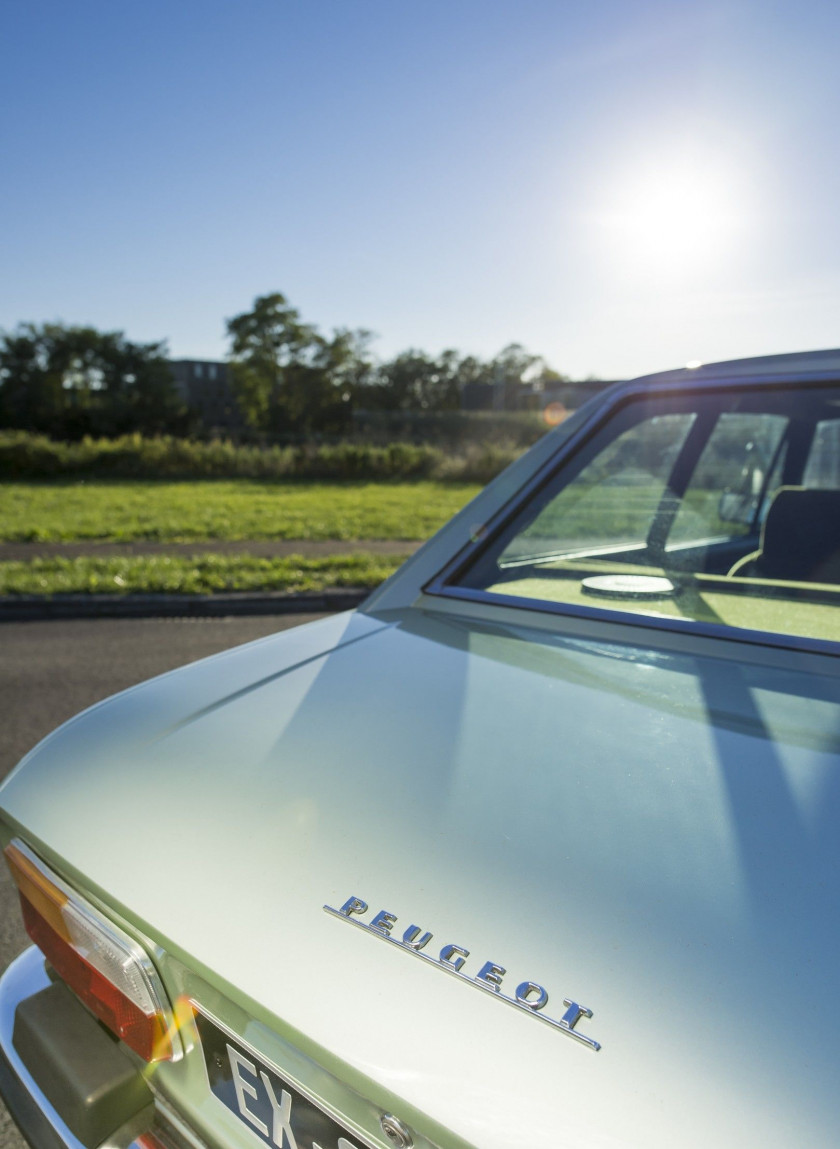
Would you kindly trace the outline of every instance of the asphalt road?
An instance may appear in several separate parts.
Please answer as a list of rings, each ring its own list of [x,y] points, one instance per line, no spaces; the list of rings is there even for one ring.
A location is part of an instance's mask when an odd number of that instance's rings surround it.
[[[28,749],[60,723],[94,702],[147,678],[231,647],[323,616],[292,614],[240,618],[152,619],[122,619],[43,621],[0,624],[0,780],[5,776]],[[20,923],[18,901],[5,865],[0,864],[0,971],[29,943]],[[25,1144],[0,1101],[0,1149],[26,1149]]]

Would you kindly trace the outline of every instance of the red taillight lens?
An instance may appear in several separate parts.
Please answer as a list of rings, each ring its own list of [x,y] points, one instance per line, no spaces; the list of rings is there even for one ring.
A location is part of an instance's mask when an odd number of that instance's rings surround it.
[[[153,1132],[148,1132],[137,1136],[128,1149],[167,1149],[167,1147]]]
[[[171,1017],[163,990],[146,954],[130,937],[112,923],[106,921],[86,902],[54,875],[20,841],[14,841],[4,852],[19,890],[25,926],[30,937],[38,945],[58,974],[100,1020],[117,1036],[148,1062],[164,1060],[173,1056],[169,1021]]]

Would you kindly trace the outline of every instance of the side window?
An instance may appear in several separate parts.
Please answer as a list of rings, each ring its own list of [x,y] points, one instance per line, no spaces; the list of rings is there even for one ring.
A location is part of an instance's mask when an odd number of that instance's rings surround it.
[[[645,544],[678,454],[695,419],[694,412],[656,416],[639,422],[613,439],[543,508],[523,531],[512,539],[500,557],[501,564],[525,555],[593,549],[600,546],[617,547]]]
[[[807,488],[840,489],[840,419],[822,420],[817,425],[816,431],[803,476],[802,485]]]
[[[789,421],[781,415],[761,413],[721,413],[694,470],[668,538],[669,547],[705,540],[730,538],[754,533],[759,503],[772,482],[771,471],[778,472],[777,459],[781,441]]]
[[[840,642],[840,383],[828,385],[678,389],[618,401],[573,451],[563,452],[553,471],[539,475],[528,493],[447,577],[452,580],[428,587],[430,594],[445,593],[447,585],[510,606],[517,601],[563,613],[567,608],[581,618],[593,609],[622,614],[669,620],[678,629],[691,622]]]

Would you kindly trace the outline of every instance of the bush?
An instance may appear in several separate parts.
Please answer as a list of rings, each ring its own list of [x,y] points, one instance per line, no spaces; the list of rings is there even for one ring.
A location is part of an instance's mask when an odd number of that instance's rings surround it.
[[[357,410],[353,412],[354,433],[360,438],[380,445],[395,441],[429,444],[457,451],[467,446],[476,447],[484,446],[525,448],[533,444],[547,429],[540,412],[444,411],[395,411]]]
[[[523,446],[510,443],[482,444],[469,441],[450,453],[432,445],[395,442],[380,446],[352,441],[291,447],[237,445],[227,440],[197,441],[166,436],[146,438],[136,433],[114,439],[87,439],[71,443],[52,440],[41,434],[0,431],[0,479],[108,478],[185,479],[234,478],[270,479],[369,480],[393,481],[425,479],[465,482],[486,482],[520,454]]]

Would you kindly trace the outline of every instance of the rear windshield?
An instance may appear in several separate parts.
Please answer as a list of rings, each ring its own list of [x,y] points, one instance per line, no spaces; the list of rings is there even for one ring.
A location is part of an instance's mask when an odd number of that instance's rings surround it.
[[[591,606],[812,638],[840,639],[840,385],[675,395],[631,400],[622,405],[491,541],[455,582],[459,586],[537,603]]]

